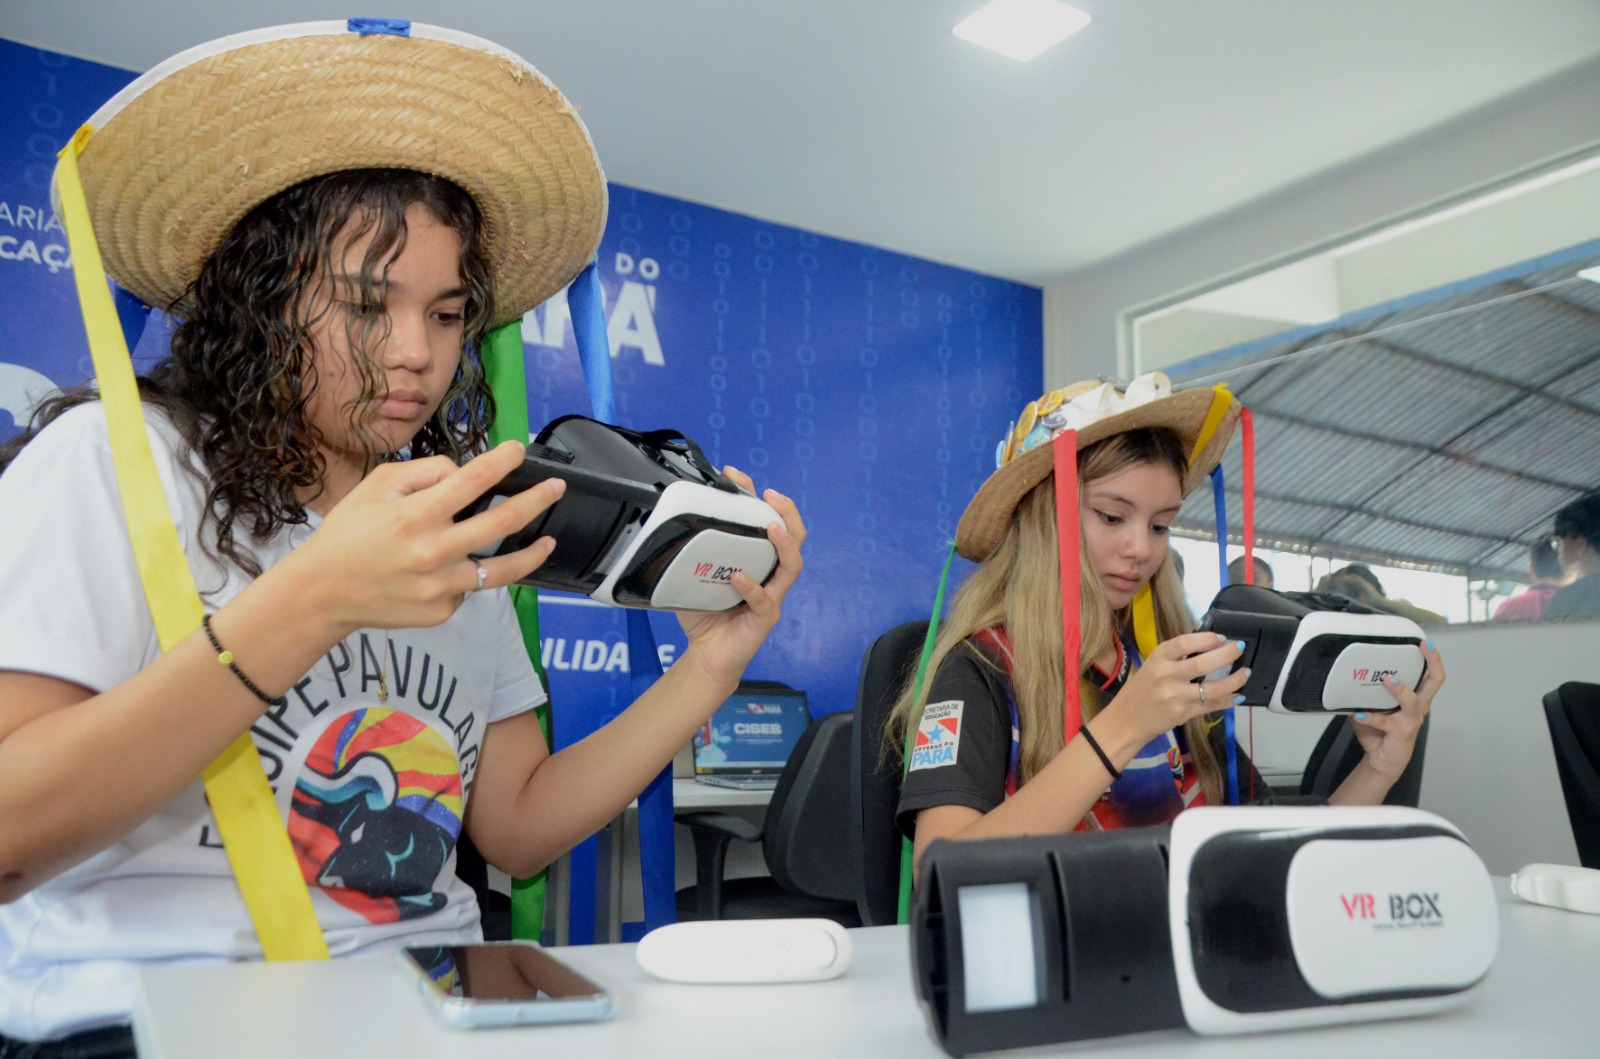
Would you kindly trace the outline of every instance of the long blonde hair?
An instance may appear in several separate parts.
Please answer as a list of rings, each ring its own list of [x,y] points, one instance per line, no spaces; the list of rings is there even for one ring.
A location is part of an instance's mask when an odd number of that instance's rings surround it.
[[[964,641],[988,628],[1005,627],[1014,661],[1010,677],[1020,722],[1019,783],[1026,783],[1060,753],[1064,740],[1065,667],[1062,651],[1062,619],[1053,479],[1047,478],[1023,497],[997,549],[968,576],[952,600],[949,614],[940,628],[921,693],[914,695],[913,680],[900,692],[887,724],[887,752],[899,758],[908,732],[920,717],[936,672]],[[1142,462],[1170,466],[1181,479],[1188,462],[1177,435],[1163,427],[1118,433],[1078,453],[1080,481],[1085,485]],[[1119,629],[1131,628],[1131,606],[1114,612],[1089,562],[1086,547],[1079,546],[1081,652],[1077,670],[1085,723],[1096,713],[1098,700],[1094,687],[1082,678],[1093,660],[1112,648]],[[1192,630],[1192,621],[1170,549],[1151,583],[1158,639],[1162,641]],[[1222,773],[1210,744],[1205,717],[1186,723],[1185,735],[1208,804],[1222,804]]]

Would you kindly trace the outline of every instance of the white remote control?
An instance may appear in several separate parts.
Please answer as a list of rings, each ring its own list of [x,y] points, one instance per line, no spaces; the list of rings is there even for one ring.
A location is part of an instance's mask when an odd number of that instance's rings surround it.
[[[1514,894],[1526,901],[1580,912],[1600,914],[1600,869],[1595,869],[1562,865],[1538,863],[1528,865],[1510,877],[1510,886]]]
[[[827,919],[765,919],[686,922],[661,927],[645,935],[636,946],[639,965],[653,976],[670,981],[701,984],[726,984],[821,981],[839,976],[849,967],[854,946],[844,928]]]

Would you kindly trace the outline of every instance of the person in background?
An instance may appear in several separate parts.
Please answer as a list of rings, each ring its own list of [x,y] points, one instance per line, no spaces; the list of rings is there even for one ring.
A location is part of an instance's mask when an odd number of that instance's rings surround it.
[[[1446,624],[1448,619],[1442,615],[1417,606],[1402,599],[1391,599],[1385,593],[1381,583],[1371,568],[1363,564],[1352,563],[1320,579],[1315,591],[1336,593],[1377,610],[1409,618],[1421,625]]]
[[[1564,584],[1563,570],[1556,541],[1553,537],[1545,537],[1529,545],[1529,571],[1533,581],[1526,589],[1501,602],[1492,615],[1492,621],[1536,619],[1545,616],[1550,599]]]
[[[1259,557],[1254,557],[1254,586],[1273,590],[1275,586],[1273,571],[1270,565]],[[1244,556],[1240,555],[1229,562],[1227,569],[1229,584],[1242,584],[1245,580]]]
[[[1554,517],[1554,535],[1557,540],[1561,565],[1570,582],[1551,596],[1547,611],[1550,616],[1589,615],[1600,614],[1600,491],[1589,493],[1559,510]]]

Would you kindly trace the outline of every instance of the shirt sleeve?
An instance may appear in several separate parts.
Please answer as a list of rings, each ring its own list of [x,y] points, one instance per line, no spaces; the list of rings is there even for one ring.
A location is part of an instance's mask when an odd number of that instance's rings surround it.
[[[986,813],[1004,801],[1011,742],[1009,707],[997,684],[997,673],[969,647],[964,646],[949,656],[934,677],[915,737],[910,765],[903,781],[896,822],[907,838],[914,835],[916,815],[921,810],[942,805],[962,805]]]
[[[44,674],[102,692],[128,678],[158,653],[154,626],[136,567],[121,504],[102,405],[94,401],[71,410],[31,439],[0,478],[0,585],[4,586],[5,607],[0,607],[0,668]],[[195,538],[193,483],[181,475],[168,438],[156,428],[155,417],[147,414],[148,431],[160,478],[182,542]],[[204,588],[212,579],[197,573],[197,580]]]
[[[531,662],[514,607],[507,590],[501,590],[496,625],[497,645],[496,682],[490,705],[489,723],[507,719],[533,709],[547,701],[547,693]]]

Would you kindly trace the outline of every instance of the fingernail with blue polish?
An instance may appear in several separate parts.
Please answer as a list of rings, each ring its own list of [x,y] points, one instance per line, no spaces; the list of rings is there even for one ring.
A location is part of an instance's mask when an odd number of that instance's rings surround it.
[[[1355,719],[1361,721],[1368,721],[1368,714],[1365,712],[1356,712],[1354,715]]]
[[[1246,642],[1242,640],[1239,640],[1234,643],[1241,652],[1246,651]]]
[[[1245,696],[1242,694],[1236,694],[1233,698],[1234,705],[1243,705],[1245,701]]]
[[[1430,651],[1437,651],[1434,645],[1430,640],[1425,642],[1426,648]]]

